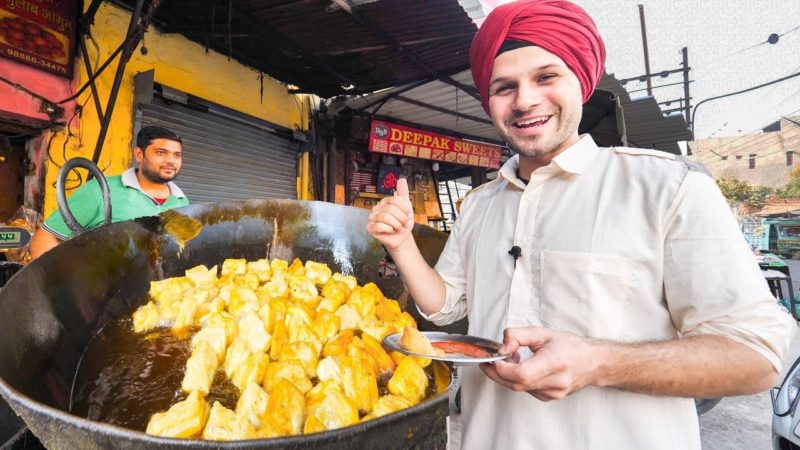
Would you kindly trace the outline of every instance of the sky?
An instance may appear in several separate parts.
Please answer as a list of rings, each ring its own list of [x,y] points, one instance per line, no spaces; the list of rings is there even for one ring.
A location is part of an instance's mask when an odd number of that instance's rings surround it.
[[[769,82],[800,71],[800,0],[572,0],[589,12],[594,19],[606,44],[607,54],[606,71],[622,79],[645,74],[638,4],[644,6],[651,73],[681,68],[681,48],[687,46],[691,81],[690,93],[692,107],[702,100]],[[751,134],[785,115],[800,115],[800,76],[747,93],[704,103],[696,110],[695,139]],[[683,86],[654,89],[653,94],[659,103],[683,97]],[[666,78],[653,78],[653,86],[683,81],[682,73],[675,73]],[[628,91],[646,88],[646,83],[635,81],[627,84]],[[766,43],[771,33],[783,34],[775,45]],[[634,98],[648,94],[643,91],[631,94]],[[504,1],[482,0],[483,3],[506,3]],[[678,107],[677,102],[665,108]]]

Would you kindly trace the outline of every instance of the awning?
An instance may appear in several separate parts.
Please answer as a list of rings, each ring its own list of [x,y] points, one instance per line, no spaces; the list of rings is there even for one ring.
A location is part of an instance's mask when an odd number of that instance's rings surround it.
[[[439,79],[453,87],[459,84],[447,76],[466,69],[468,49],[477,28],[456,0],[385,0],[377,1],[329,0],[164,0],[157,13],[155,24],[162,32],[179,33],[196,42],[263,72],[303,92],[313,93],[325,98],[343,94],[365,93],[424,79]],[[131,10],[137,0],[113,0]]]

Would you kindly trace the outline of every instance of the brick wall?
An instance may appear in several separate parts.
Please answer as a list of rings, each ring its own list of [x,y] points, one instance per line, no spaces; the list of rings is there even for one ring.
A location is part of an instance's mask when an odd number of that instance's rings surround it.
[[[762,132],[746,135],[688,142],[692,153],[691,158],[704,164],[716,179],[731,176],[752,185],[759,185],[775,188],[783,187],[788,181],[790,172],[800,165],[800,114],[789,119],[781,119],[780,131]]]

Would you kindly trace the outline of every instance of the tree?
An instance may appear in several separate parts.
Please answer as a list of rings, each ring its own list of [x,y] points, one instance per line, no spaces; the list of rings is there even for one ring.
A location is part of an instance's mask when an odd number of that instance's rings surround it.
[[[737,179],[737,178],[730,176],[726,176],[719,179],[716,182],[722,193],[728,201],[733,203],[746,201],[750,194],[750,186],[746,183]]]
[[[717,180],[717,184],[725,197],[731,203],[737,203],[744,202],[756,208],[762,208],[766,203],[767,199],[772,193],[772,189],[764,186],[751,186],[746,183],[731,176],[726,176]],[[800,171],[798,175],[798,180],[800,180]],[[797,187],[800,188],[800,182]]]
[[[800,166],[792,170],[789,177],[789,181],[785,187],[776,191],[776,196],[780,198],[795,198],[800,197]]]

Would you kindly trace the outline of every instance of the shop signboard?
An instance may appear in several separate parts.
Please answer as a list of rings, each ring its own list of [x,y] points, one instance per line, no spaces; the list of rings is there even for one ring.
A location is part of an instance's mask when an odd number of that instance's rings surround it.
[[[389,154],[401,157],[411,157],[464,165],[499,169],[502,147],[492,144],[463,139],[429,131],[395,124],[378,120],[371,120],[369,147],[370,152]]]
[[[72,79],[72,67],[74,56],[78,0],[0,0],[0,56],[42,69]]]

